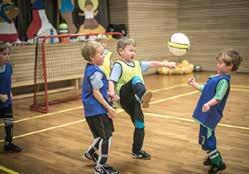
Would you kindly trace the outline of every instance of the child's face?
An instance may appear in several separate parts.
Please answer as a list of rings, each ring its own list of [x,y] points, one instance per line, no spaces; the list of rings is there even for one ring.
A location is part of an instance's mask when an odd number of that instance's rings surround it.
[[[0,52],[0,65],[4,65],[8,59],[9,57],[9,48],[6,48],[4,51]]]
[[[89,11],[93,9],[93,6],[90,4],[89,4],[85,6],[86,10]]]
[[[98,65],[99,66],[103,64],[104,60],[104,47],[102,46],[98,47],[96,50],[96,54],[91,58],[91,62],[94,64]]]
[[[102,47],[107,48],[107,41],[105,40],[101,40],[100,43],[104,46]]]
[[[122,58],[123,59],[127,61],[130,61],[135,58],[136,52],[136,47],[132,45],[126,45],[125,48],[121,48],[119,49],[119,53]]]
[[[232,64],[230,65],[226,65],[226,64],[223,60],[218,58],[217,61],[217,66],[216,64],[217,68],[217,73],[220,74],[226,74],[230,72],[231,72],[231,70],[233,66]]]

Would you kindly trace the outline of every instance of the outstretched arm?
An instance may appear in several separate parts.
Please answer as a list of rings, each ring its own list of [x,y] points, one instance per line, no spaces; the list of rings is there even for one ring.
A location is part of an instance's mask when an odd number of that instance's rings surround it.
[[[196,89],[200,91],[202,91],[202,85],[201,85],[198,83],[196,81],[194,77],[191,77],[188,81],[188,85],[189,85]]]
[[[174,62],[169,62],[167,61],[163,62],[159,61],[150,61],[150,67],[158,68],[161,67],[175,68],[176,67],[176,63]]]

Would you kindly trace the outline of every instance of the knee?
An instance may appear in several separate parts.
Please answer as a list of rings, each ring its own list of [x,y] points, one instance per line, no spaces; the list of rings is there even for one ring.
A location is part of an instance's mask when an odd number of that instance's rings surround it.
[[[145,125],[144,127],[144,122],[140,120],[138,120],[136,119],[134,123],[135,127],[135,128],[140,129],[144,129]]]
[[[134,76],[132,79],[132,85],[136,85],[138,83],[143,83],[142,79],[138,76]]]
[[[13,118],[4,118],[4,125],[7,126],[12,126],[13,124],[13,120],[14,122]]]

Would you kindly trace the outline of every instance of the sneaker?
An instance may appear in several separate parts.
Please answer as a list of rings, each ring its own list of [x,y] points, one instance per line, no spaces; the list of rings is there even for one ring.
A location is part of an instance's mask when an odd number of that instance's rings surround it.
[[[224,162],[221,162],[221,164],[219,166],[215,165],[210,166],[210,168],[208,172],[208,174],[215,174],[220,171],[222,171],[226,169],[226,166]]]
[[[211,160],[208,156],[205,161],[203,163],[204,166],[211,166],[212,165]]]
[[[98,154],[95,152],[92,154],[88,153],[90,152],[85,152],[84,155],[84,157],[94,162],[97,162],[98,158]]]
[[[142,150],[140,152],[136,153],[132,153],[132,157],[136,159],[150,160],[151,159],[151,155],[146,152]]]
[[[16,153],[23,151],[22,150],[20,147],[12,143],[10,143],[5,145],[4,146],[4,150],[5,152]]]
[[[143,108],[149,108],[149,104],[152,97],[152,92],[150,91],[146,91],[142,97],[141,99],[142,107]]]
[[[115,170],[114,168],[110,166],[105,164],[104,166],[99,167],[95,167],[95,169],[94,174],[119,174],[119,171]]]

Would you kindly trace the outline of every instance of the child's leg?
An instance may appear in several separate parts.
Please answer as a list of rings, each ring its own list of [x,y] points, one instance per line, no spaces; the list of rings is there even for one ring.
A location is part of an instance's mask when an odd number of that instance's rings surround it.
[[[118,174],[119,172],[110,166],[106,165],[108,159],[108,155],[110,150],[112,135],[113,130],[114,132],[113,122],[107,115],[103,117],[100,117],[100,122],[99,129],[98,133],[100,137],[99,148],[99,156],[95,169],[95,173],[97,174],[102,173],[100,174],[105,173]]]
[[[133,143],[132,152],[134,153],[138,153],[141,149],[143,145],[144,137],[144,116],[139,101],[135,98],[134,85],[136,85],[132,80],[130,81],[124,85],[122,87],[120,91],[120,102],[121,106],[130,116],[134,126],[135,126],[135,128],[133,136]],[[137,92],[143,92],[138,94],[141,97],[145,91],[144,85],[141,83],[139,83],[138,86],[144,89],[144,91],[140,90],[135,91]],[[139,85],[142,84],[141,86]]]
[[[111,137],[106,137],[108,138],[101,138],[99,145],[99,154],[100,152],[99,157],[97,163],[96,167],[97,166],[98,167],[102,166],[107,162],[109,150],[111,143]]]
[[[134,158],[145,159],[150,159],[151,157],[149,154],[144,151],[141,150],[143,145],[145,133],[144,126],[144,116],[141,107],[140,100],[146,90],[143,83],[137,78],[138,79],[134,78],[132,80],[127,83],[121,88],[120,93],[120,103],[122,107],[130,116],[132,121],[135,128],[133,136],[133,142],[132,153]]]
[[[133,76],[132,82],[132,86],[135,97],[137,101],[141,104],[142,104],[143,109],[144,108],[148,108],[149,107],[149,103],[151,99],[152,95],[152,92],[150,91],[146,91],[146,89],[144,85],[142,79],[141,81],[140,77],[136,76],[134,78]]]
[[[133,138],[133,142],[132,153],[138,154],[141,150],[143,145],[145,133],[144,128],[144,122],[143,120],[139,120],[135,119],[133,122],[133,123],[135,127]]]
[[[217,149],[216,144],[216,138],[215,133],[213,130],[209,129],[208,128],[201,125],[200,126],[199,143],[200,144],[202,145],[202,149],[206,151],[208,155],[208,158],[205,162],[204,160],[204,165],[209,165],[211,166],[210,173],[213,173],[213,170],[218,170],[216,171],[223,170],[226,168],[226,167],[223,161],[220,153]]]
[[[13,137],[13,120],[12,105],[8,105],[10,106],[1,109],[2,115],[3,113],[4,121],[5,133],[5,137],[4,150],[8,152],[21,152],[22,150],[21,148],[12,143]]]
[[[101,138],[99,137],[98,137],[94,139],[93,143],[89,146],[88,150],[84,153],[84,156],[88,159],[93,161],[96,162],[98,158],[98,156],[96,152],[97,151],[99,147],[99,143]]]

